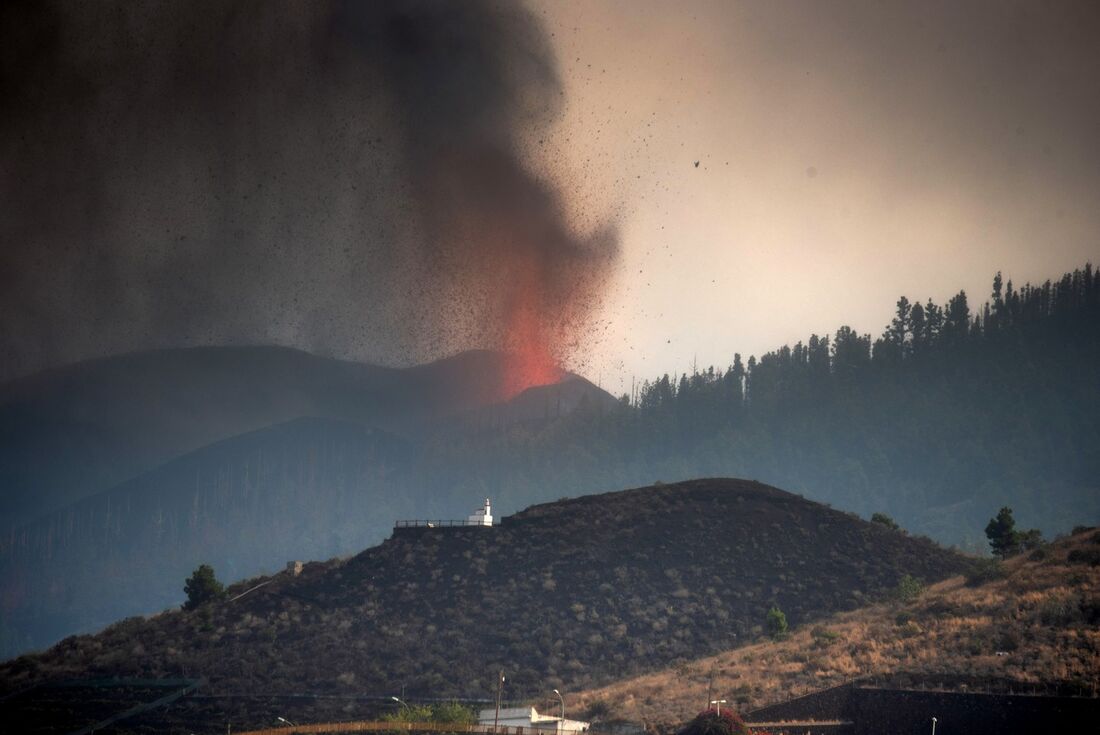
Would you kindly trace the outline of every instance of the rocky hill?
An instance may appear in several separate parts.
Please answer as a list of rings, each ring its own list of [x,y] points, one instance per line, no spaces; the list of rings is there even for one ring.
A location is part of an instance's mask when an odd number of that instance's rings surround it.
[[[251,710],[238,695],[267,696],[301,693],[348,699],[368,695],[492,697],[496,670],[506,671],[509,699],[531,697],[554,687],[573,691],[756,641],[769,606],[777,602],[796,626],[879,599],[907,573],[931,581],[957,574],[972,562],[925,539],[914,538],[761,484],[738,480],[700,480],[535,505],[492,528],[421,528],[398,532],[383,544],[351,558],[307,565],[299,577],[285,574],[238,583],[229,590],[229,599],[194,610],[126,620],[94,636],[70,637],[43,654],[24,656],[0,666],[0,697],[61,680],[111,677],[205,679],[204,694],[238,697],[193,699],[195,724],[225,720],[224,708],[233,705],[235,728],[268,716]],[[187,704],[187,698],[172,706],[176,717]],[[313,720],[307,703],[300,717]]]
[[[715,655],[681,662],[647,674],[572,695],[569,704],[574,711],[597,713],[605,718],[625,717],[663,725],[670,732],[717,696],[744,712],[852,681],[875,687],[1094,697],[1100,692],[1100,532],[1091,528],[999,565],[990,563],[968,574],[929,585],[909,600],[891,599],[801,625],[784,641],[762,641]]]

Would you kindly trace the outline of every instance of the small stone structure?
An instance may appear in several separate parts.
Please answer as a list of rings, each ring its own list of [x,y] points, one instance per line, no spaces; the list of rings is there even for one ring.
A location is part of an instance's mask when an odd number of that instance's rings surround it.
[[[296,577],[300,575],[303,569],[304,565],[302,561],[287,561],[286,572],[290,577]]]

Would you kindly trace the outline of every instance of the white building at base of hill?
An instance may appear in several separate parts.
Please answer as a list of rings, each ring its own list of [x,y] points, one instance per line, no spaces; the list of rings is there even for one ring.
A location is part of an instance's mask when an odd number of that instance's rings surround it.
[[[590,723],[546,715],[539,714],[533,707],[500,709],[498,718],[495,709],[484,709],[479,711],[478,720],[479,725],[486,725],[491,727],[495,721],[500,728],[509,728],[522,727],[526,729],[536,729],[548,732],[566,732],[573,733],[584,732],[589,729]]]

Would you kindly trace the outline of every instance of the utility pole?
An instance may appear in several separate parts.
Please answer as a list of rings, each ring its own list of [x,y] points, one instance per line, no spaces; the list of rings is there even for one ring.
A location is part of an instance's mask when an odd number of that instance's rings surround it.
[[[564,735],[565,707],[565,705],[563,697],[558,689],[554,689],[553,692],[559,699],[561,703],[561,716],[559,721],[558,734],[560,735]]]
[[[728,700],[722,699],[711,700],[710,704],[716,705],[716,715],[720,717],[720,707],[721,703],[726,703]]]
[[[499,673],[498,682],[498,689],[496,703],[496,709],[494,717],[494,726],[493,731],[495,734],[498,730],[499,715],[501,704],[502,690],[505,677],[502,669]]]

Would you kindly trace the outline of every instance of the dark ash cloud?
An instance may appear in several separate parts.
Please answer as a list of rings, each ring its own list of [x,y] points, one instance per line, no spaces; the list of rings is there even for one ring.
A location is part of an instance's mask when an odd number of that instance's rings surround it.
[[[529,340],[562,358],[595,305],[617,248],[611,228],[579,237],[563,216],[563,193],[531,171],[520,134],[547,129],[560,111],[562,93],[552,51],[538,21],[524,8],[511,3],[331,2],[13,3],[0,10],[0,195],[7,211],[0,221],[0,380],[66,361],[148,347],[219,343],[277,342],[331,354],[390,362],[412,362],[475,346],[526,349]]]

